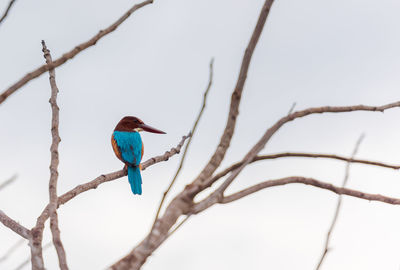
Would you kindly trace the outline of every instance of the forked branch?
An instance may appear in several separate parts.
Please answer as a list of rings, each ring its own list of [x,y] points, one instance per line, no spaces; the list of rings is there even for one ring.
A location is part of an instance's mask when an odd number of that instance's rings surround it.
[[[168,234],[180,216],[188,212],[195,196],[202,190],[203,182],[213,175],[215,171],[220,165],[225,156],[226,152],[229,147],[235,128],[242,94],[252,56],[261,34],[271,7],[274,1],[272,0],[266,0],[262,8],[257,22],[248,45],[245,51],[236,85],[232,93],[230,107],[227,122],[219,143],[214,153],[207,164],[193,182],[189,185],[173,199],[167,207],[162,217],[157,220],[152,230],[139,245],[136,246],[132,251],[119,261],[109,267],[114,270],[126,270],[139,269],[156,248],[164,242]]]
[[[230,108],[226,125],[217,148],[205,167],[193,182],[193,184],[187,187],[186,192],[192,198],[204,188],[203,182],[207,179],[212,176],[223,160],[228,149],[235,129],[237,117],[239,112],[239,107],[248,71],[253,54],[263,29],[273,3],[273,0],[266,0],[263,6],[250,40],[244,54],[238,78],[233,92],[231,96]]]
[[[104,183],[112,181],[123,177],[127,175],[124,169],[118,171],[107,174],[101,175],[93,180],[83,184],[77,186],[71,190],[58,197],[58,203],[57,208],[66,203],[80,194],[81,194],[92,189],[96,189],[100,185]],[[169,160],[173,156],[180,153],[182,147],[184,143],[189,136],[183,136],[181,140],[177,146],[166,152],[162,155],[156,156],[149,159],[142,163],[141,162],[142,171],[153,165],[160,162]],[[47,205],[40,215],[39,219],[44,222],[49,218],[49,205]]]
[[[363,105],[330,107],[332,106],[309,108],[304,110],[298,111],[283,117],[267,130],[257,143],[250,150],[241,161],[239,166],[231,172],[231,173],[221,186],[201,203],[212,205],[221,197],[223,193],[245,167],[254,160],[258,154],[265,146],[271,138],[283,125],[296,119],[315,114],[330,113],[337,113],[361,111],[370,111],[374,112],[376,111],[383,112],[388,109],[400,107],[400,101],[380,106],[371,106]],[[203,189],[212,185],[217,180],[214,178],[209,178],[209,180],[204,183]]]
[[[343,161],[351,163],[356,163],[374,166],[391,169],[398,170],[400,169],[400,165],[391,164],[375,161],[363,159],[356,159],[354,158],[341,156],[333,154],[313,153],[288,152],[272,154],[264,155],[258,155],[249,163],[253,163],[258,161],[278,159],[282,158],[293,157],[299,157],[317,159],[315,158],[329,159]],[[243,164],[243,160],[230,166],[218,173],[213,176],[209,181],[210,183],[214,183],[221,178],[238,168]]]
[[[66,203],[78,195],[87,191],[93,189],[97,188],[101,184],[115,180],[120,178],[126,176],[126,170],[120,170],[109,174],[102,175],[87,183],[80,185],[60,196],[57,201],[57,208],[61,205]],[[36,240],[31,242],[31,257],[36,258],[36,262],[31,262],[36,265],[34,269],[44,269],[44,266],[42,252],[42,241],[44,225],[45,221],[50,217],[50,204],[48,204],[37,219],[36,226],[32,230]],[[142,170],[144,170],[150,166],[163,161],[167,161],[171,157],[179,153],[184,143],[188,136],[183,136],[182,139],[177,146],[166,152],[162,155],[151,158],[145,162],[141,163]]]
[[[160,212],[164,203],[165,199],[172,187],[176,181],[180,173],[184,163],[187,152],[191,143],[193,137],[197,129],[198,123],[199,123],[204,111],[206,104],[208,94],[213,82],[213,65],[214,59],[211,59],[209,69],[209,81],[205,91],[203,95],[203,100],[202,105],[197,117],[191,130],[191,135],[185,147],[177,170],[176,171],[174,176],[165,192],[164,192],[155,216],[151,230],[153,230],[156,222],[158,220]]]

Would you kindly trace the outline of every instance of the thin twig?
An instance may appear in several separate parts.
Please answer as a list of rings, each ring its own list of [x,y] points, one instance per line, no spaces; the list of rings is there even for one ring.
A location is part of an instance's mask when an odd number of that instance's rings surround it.
[[[180,228],[191,216],[190,214],[188,215],[176,226],[168,233],[167,238],[168,238]]]
[[[20,239],[6,251],[4,255],[0,257],[0,263],[8,259],[8,257],[10,257],[15,251],[16,250],[24,243],[25,243],[26,240],[24,239]]]
[[[362,159],[354,159],[341,156],[333,154],[311,153],[288,152],[283,152],[285,153],[279,153],[266,155],[256,156],[253,162],[256,161],[270,159],[274,159],[288,157],[295,157],[314,158],[318,158],[331,159],[354,163],[358,163],[363,164],[375,166],[397,170],[400,169],[400,165],[397,165],[374,161]],[[239,164],[241,163],[236,163]]]
[[[23,77],[3,92],[0,96],[0,104],[4,102],[8,97],[20,88],[33,79],[48,71],[51,68],[55,68],[63,64],[77,55],[84,50],[94,45],[103,37],[117,29],[129,16],[137,10],[153,2],[153,0],[148,0],[141,3],[135,5],[131,8],[125,13],[115,22],[104,30],[100,30],[97,34],[87,41],[78,45],[68,52],[64,54],[59,58],[53,61],[53,65],[43,65],[32,71],[28,73]]]
[[[57,188],[58,174],[59,156],[58,147],[61,140],[59,134],[59,108],[57,104],[57,97],[59,90],[56,84],[55,75],[55,69],[50,67],[49,74],[49,78],[51,89],[50,103],[52,111],[52,120],[51,125],[52,143],[50,148],[51,156],[49,190],[49,199],[50,227],[53,239],[53,243],[57,252],[59,264],[61,270],[68,270],[68,266],[67,264],[65,250],[61,239],[58,221],[57,207],[58,203]],[[43,53],[46,60],[47,65],[51,66],[53,62],[50,52],[47,48],[44,40],[42,40]]]
[[[294,102],[291,107],[288,113],[289,116],[291,113],[292,113],[296,106],[297,105],[296,102]]]
[[[0,25],[1,25],[3,21],[4,21],[8,14],[11,8],[14,4],[16,0],[11,0],[8,5],[5,11],[0,19]]]
[[[337,204],[334,216],[332,220],[331,224],[326,236],[325,245],[318,264],[315,270],[319,270],[326,256],[330,249],[329,248],[330,241],[331,237],[331,235],[337,222],[338,217],[341,209],[342,200],[342,196],[340,195],[339,194]],[[348,162],[346,165],[345,175],[343,180],[342,187],[343,189],[347,184],[349,176],[351,162]],[[364,134],[362,134],[357,141],[350,159],[353,159],[357,153],[360,145],[364,137]]]
[[[151,232],[154,228],[155,224],[159,217],[159,215],[166,197],[174,184],[179,175],[182,168],[185,160],[186,154],[191,143],[193,137],[195,133],[199,122],[203,114],[204,110],[206,106],[207,97],[208,93],[211,88],[213,81],[213,65],[214,59],[211,59],[209,66],[209,81],[206,89],[203,96],[203,100],[201,108],[193,126],[190,133],[191,135],[186,145],[185,146],[178,168],[174,176],[165,192],[164,192],[155,216],[152,227],[151,228]]]
[[[16,174],[14,175],[7,180],[0,184],[0,190],[1,190],[13,182],[17,179],[17,175]]]

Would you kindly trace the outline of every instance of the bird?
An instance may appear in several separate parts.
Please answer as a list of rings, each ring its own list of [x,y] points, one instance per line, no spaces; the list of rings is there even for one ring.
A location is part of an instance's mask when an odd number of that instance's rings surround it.
[[[120,159],[125,165],[125,169],[127,170],[128,178],[132,192],[135,194],[142,195],[142,180],[140,171],[141,169],[140,164],[144,151],[143,143],[139,132],[144,131],[161,134],[166,134],[165,132],[145,124],[143,121],[136,117],[132,116],[125,116],[117,124],[112,134],[111,141],[113,150],[118,159]]]

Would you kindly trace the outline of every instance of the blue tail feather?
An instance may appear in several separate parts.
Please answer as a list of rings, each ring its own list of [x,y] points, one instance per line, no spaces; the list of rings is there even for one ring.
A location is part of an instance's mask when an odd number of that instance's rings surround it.
[[[128,166],[128,178],[133,194],[136,194],[141,195],[142,193],[142,182],[140,170],[138,166]]]

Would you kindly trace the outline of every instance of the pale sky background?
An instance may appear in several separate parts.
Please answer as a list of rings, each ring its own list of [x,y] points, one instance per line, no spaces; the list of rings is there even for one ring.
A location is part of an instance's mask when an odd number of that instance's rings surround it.
[[[124,115],[136,115],[149,124],[166,131],[167,135],[141,134],[145,144],[144,160],[163,153],[178,142],[189,130],[200,107],[202,95],[208,80],[208,63],[215,56],[214,84],[209,95],[208,105],[190,150],[184,170],[172,194],[176,193],[196,176],[214,151],[225,124],[231,93],[235,84],[243,53],[252,32],[263,1],[209,0],[195,1],[163,0],[139,10],[116,31],[56,70],[60,109],[60,143],[59,194],[103,174],[121,169],[122,165],[112,152],[110,136],[115,125]],[[253,57],[243,95],[236,131],[222,168],[242,158],[268,127],[288,112],[293,102],[297,103],[296,109],[327,105],[380,105],[400,100],[400,75],[400,2],[396,0],[304,0],[276,0]],[[149,258],[143,269],[314,269],[319,259],[338,197],[331,192],[297,184],[265,190],[228,205],[218,205],[192,218]],[[176,168],[179,158],[176,156],[143,172],[143,196],[133,196],[126,177],[83,194],[59,209],[60,227],[70,269],[103,269],[123,256],[141,241],[150,228],[158,203]],[[18,180],[0,192],[0,209],[30,229],[48,200],[50,128],[49,83],[46,74],[25,86],[0,106],[0,183],[17,172]],[[17,0],[8,18],[0,27],[0,92],[43,62],[40,40],[45,39],[54,59],[109,25],[135,3],[125,0],[106,1],[102,0],[39,1]],[[357,157],[399,164],[400,108],[383,113],[362,112],[311,116],[287,124],[272,139],[262,153],[289,151],[321,152],[350,155],[360,134],[367,133]],[[398,206],[345,197],[342,212],[332,237],[331,251],[321,269],[399,269],[400,211]],[[291,158],[261,162],[250,166],[239,176],[228,192],[232,192],[265,180],[294,175],[312,177],[338,185],[343,181],[345,162]],[[400,174],[396,171],[354,164],[348,186],[363,191],[400,197]],[[20,237],[0,225],[0,256]],[[28,247],[24,246],[3,264],[0,269],[13,269],[28,257]],[[57,269],[56,251],[52,248],[44,252],[47,269]],[[0,0],[0,11],[7,6],[8,0]],[[47,229],[44,244],[50,239]]]

